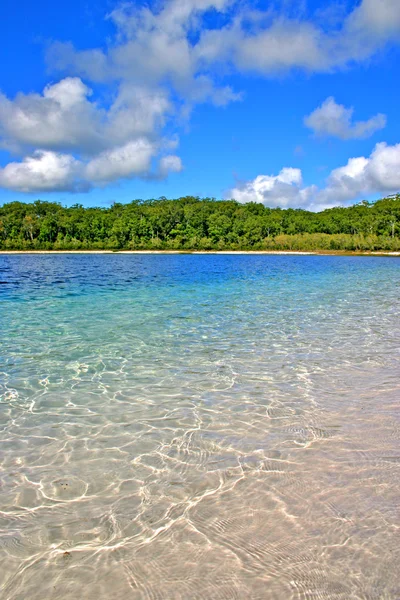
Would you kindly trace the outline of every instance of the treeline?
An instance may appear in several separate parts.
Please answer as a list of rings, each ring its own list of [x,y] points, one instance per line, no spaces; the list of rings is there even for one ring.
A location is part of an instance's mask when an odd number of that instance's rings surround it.
[[[315,213],[299,209],[268,208],[258,203],[240,204],[233,200],[219,201],[212,198],[184,197],[178,199],[136,200],[128,204],[115,203],[107,208],[85,208],[77,203],[69,208],[55,202],[36,201],[32,203],[13,202],[0,206],[0,249],[21,250],[39,249],[60,250],[99,249],[121,250],[125,249],[216,250],[220,249],[287,250],[340,250],[347,251],[400,250],[400,194],[369,203],[365,201],[350,207],[337,207]]]

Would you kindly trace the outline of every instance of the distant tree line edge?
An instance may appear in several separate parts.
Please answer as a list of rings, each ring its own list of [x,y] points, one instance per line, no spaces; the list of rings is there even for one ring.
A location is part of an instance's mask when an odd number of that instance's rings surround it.
[[[136,250],[271,250],[386,251],[400,250],[400,193],[372,202],[363,201],[350,207],[335,207],[316,213],[301,209],[269,208],[257,202],[241,204],[233,200],[220,200],[187,196],[172,200],[163,197],[151,200],[135,200],[127,204],[115,203],[108,207],[84,207],[78,203],[67,208],[59,203],[38,200],[32,203],[10,202],[0,207],[0,249],[5,250]]]

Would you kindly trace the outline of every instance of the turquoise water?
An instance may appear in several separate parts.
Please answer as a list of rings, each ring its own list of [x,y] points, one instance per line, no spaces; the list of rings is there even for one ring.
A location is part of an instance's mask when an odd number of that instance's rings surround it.
[[[400,599],[400,449],[400,300],[400,259],[374,257],[299,256],[26,254],[0,256],[1,343],[0,380],[0,597],[5,600],[148,599]]]

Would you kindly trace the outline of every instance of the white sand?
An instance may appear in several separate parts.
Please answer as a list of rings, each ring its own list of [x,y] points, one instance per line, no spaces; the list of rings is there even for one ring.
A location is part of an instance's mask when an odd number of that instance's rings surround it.
[[[358,251],[354,252],[346,251],[333,251],[329,252],[317,251],[286,251],[268,250],[246,251],[224,250],[219,251],[213,250],[208,251],[198,250],[0,250],[0,254],[112,254],[116,253],[125,254],[201,254],[252,255],[320,255],[372,255],[395,256],[400,256],[400,251]]]

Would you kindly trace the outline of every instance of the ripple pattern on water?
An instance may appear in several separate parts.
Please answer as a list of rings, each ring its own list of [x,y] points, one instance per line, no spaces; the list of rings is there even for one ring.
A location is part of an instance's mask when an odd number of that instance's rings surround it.
[[[0,409],[0,597],[7,600],[144,599],[394,599],[399,598],[400,463],[399,362],[400,335],[399,260],[383,258],[302,256],[145,256],[117,255],[1,255],[1,276],[9,283],[1,288]]]

